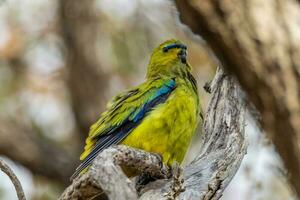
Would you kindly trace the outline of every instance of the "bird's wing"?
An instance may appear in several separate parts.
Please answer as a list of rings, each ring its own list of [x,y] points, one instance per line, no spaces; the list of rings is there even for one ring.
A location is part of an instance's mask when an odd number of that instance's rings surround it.
[[[82,162],[72,177],[75,177],[83,170],[88,167],[98,154],[100,152],[104,149],[114,144],[117,144],[123,140],[142,120],[152,109],[159,104],[165,102],[168,97],[175,88],[176,86],[175,79],[169,79],[165,80],[159,79],[145,82],[138,87],[117,96],[108,104],[107,111],[103,113],[100,119],[95,124],[91,126],[88,138],[87,137],[85,149],[80,158]]]

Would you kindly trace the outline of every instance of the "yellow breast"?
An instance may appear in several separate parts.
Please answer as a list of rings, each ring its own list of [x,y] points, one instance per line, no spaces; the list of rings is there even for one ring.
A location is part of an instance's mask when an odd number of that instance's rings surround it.
[[[196,128],[198,119],[197,110],[198,107],[194,92],[183,86],[178,86],[165,103],[159,105],[145,117],[141,124],[134,129],[121,143],[126,145],[145,150],[145,151],[154,152],[162,155],[164,164],[165,163],[171,166],[174,161],[181,163],[184,157]]]

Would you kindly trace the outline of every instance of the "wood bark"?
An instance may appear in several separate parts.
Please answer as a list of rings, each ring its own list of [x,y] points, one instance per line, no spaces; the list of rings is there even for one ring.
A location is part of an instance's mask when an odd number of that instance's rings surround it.
[[[137,199],[137,194],[134,183],[130,181],[122,171],[121,166],[131,167],[141,173],[146,172],[150,174],[154,177],[163,178],[167,178],[169,173],[168,168],[162,164],[160,156],[150,154],[141,150],[134,149],[123,145],[108,148],[98,155],[87,173],[76,179],[73,182],[65,191],[61,196],[59,200],[76,199],[88,199],[104,191],[110,199],[123,200],[129,199],[133,200]]]
[[[200,1],[194,0],[176,0],[176,2],[182,22],[188,25],[194,33],[198,34],[204,38],[227,69],[236,75],[239,81],[256,107],[260,111],[263,126],[274,143],[283,160],[286,167],[289,172],[289,178],[297,193],[300,197],[300,150],[299,146],[300,134],[300,45],[300,6],[299,1],[291,0],[246,0],[242,1],[236,0],[221,0],[217,1],[207,0]]]
[[[163,167],[155,155],[123,146],[110,148],[100,153],[87,173],[76,179],[72,183],[65,191],[62,195],[60,199],[84,199],[90,197],[103,190],[111,200],[120,200],[128,198],[145,200],[174,199],[218,199],[222,196],[222,192],[232,179],[240,165],[242,159],[246,152],[247,143],[244,137],[244,122],[245,106],[242,98],[243,94],[233,78],[225,74],[219,69],[209,88],[212,93],[212,97],[206,115],[204,125],[204,136],[202,141],[199,141],[199,153],[192,163],[187,166],[183,169],[175,166],[172,170],[172,176],[167,179],[160,179],[154,182],[148,184],[137,193],[135,188],[133,182],[129,180],[121,170],[120,165],[126,165],[144,172],[153,172],[153,176],[167,177],[165,167]]]

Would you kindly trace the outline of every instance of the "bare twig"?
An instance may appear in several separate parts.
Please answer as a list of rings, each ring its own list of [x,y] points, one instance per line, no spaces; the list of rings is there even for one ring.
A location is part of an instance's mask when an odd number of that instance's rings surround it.
[[[168,179],[161,179],[146,185],[139,193],[139,200],[184,199],[219,199],[223,191],[235,174],[246,151],[247,144],[244,139],[244,116],[245,106],[241,97],[243,95],[235,80],[219,69],[215,77],[210,86],[212,93],[212,98],[208,108],[204,125],[205,136],[200,145],[201,149],[200,153],[191,164],[184,168],[182,174],[180,167],[173,169],[173,176]],[[168,177],[168,171],[165,166],[161,165],[161,161],[159,157],[143,151],[124,146],[118,146],[107,149],[98,155],[88,172],[75,180],[65,191],[59,200],[70,199],[82,199],[89,198],[98,194],[103,190],[111,200],[133,199],[137,199],[138,197],[134,184],[128,179],[122,171],[120,166],[126,166],[141,171],[149,173],[153,176],[165,178]]]
[[[19,200],[26,200],[24,192],[20,182],[15,174],[9,166],[1,159],[0,160],[0,168],[4,173],[8,175],[12,182],[14,186]]]

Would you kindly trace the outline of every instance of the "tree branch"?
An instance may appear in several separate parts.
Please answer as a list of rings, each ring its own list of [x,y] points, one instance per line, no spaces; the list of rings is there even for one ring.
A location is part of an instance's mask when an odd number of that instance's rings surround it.
[[[243,102],[241,90],[232,77],[226,75],[219,69],[216,74],[215,78],[210,85],[212,96],[207,112],[204,125],[205,134],[200,146],[200,153],[191,164],[184,168],[182,172],[180,168],[173,168],[172,178],[166,179],[168,173],[165,167],[161,163],[159,158],[153,154],[123,146],[112,147],[104,151],[98,155],[89,171],[80,177],[74,180],[61,196],[60,200],[75,198],[76,199],[82,199],[94,196],[102,190],[106,193],[111,200],[134,199],[138,198],[133,182],[129,180],[121,170],[120,165],[124,165],[137,170],[150,173],[154,176],[164,178],[148,184],[143,188],[139,194],[139,199],[144,200],[175,199],[177,196],[180,199],[219,199],[224,189],[229,183],[239,167],[246,150],[247,145],[244,139],[244,118],[245,106]]]
[[[22,187],[20,182],[15,174],[9,166],[1,159],[0,160],[0,168],[4,173],[8,175],[12,182],[14,186],[19,200],[26,200],[26,198]]]
[[[60,198],[60,200],[75,199],[83,199],[90,198],[101,192],[100,188],[108,195],[109,199],[114,199],[118,200],[127,199],[137,199],[137,194],[133,182],[129,180],[123,172],[121,166],[129,167],[138,171],[141,173],[144,172],[149,173],[151,176],[159,178],[167,178],[169,173],[168,168],[164,165],[163,165],[159,156],[125,146],[119,145],[120,146],[110,147],[99,154],[89,169],[89,171],[73,181],[73,182],[65,191]]]
[[[181,20],[191,28],[193,32],[202,36],[211,47],[227,69],[235,75],[262,116],[262,124],[275,145],[284,162],[291,176],[289,177],[291,182],[300,197],[300,149],[299,145],[300,131],[300,60],[299,62],[300,52],[299,38],[300,26],[298,20],[300,17],[300,5],[298,1],[290,0],[260,1],[259,3],[254,0],[241,1],[235,0],[204,1],[188,0],[176,0]]]

